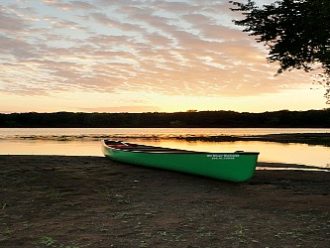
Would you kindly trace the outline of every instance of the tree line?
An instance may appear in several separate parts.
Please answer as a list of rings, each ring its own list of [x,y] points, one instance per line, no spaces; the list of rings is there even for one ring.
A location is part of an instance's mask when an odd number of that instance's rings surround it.
[[[163,113],[159,112],[147,113],[84,113],[80,112],[76,113],[72,112],[38,113],[34,112],[22,113],[0,114],[0,127],[4,128],[83,128],[157,128],[203,127],[216,128],[226,127],[239,128],[277,128],[281,127],[292,128],[306,127],[315,128],[330,128],[330,108],[323,110],[295,111],[286,110],[271,112],[255,113],[227,111],[210,111],[188,112]]]

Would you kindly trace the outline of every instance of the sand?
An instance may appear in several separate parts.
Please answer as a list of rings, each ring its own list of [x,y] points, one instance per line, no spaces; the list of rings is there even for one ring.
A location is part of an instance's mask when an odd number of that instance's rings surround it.
[[[173,172],[145,168],[116,163],[101,157],[28,156],[0,156],[0,247],[59,247],[66,248],[99,247],[260,247],[329,247],[330,235],[330,172],[289,171],[279,170],[273,171],[257,170],[252,180],[248,182],[237,184]],[[286,167],[286,164],[268,164],[262,163],[258,166]]]

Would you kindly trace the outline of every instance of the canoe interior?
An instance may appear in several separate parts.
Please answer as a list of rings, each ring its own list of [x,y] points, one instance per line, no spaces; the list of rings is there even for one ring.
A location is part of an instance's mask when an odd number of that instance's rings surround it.
[[[155,152],[170,153],[194,153],[193,151],[189,151],[176,149],[167,148],[151,146],[143,145],[139,144],[135,144],[118,141],[105,140],[104,142],[108,147],[113,149],[120,150],[135,152],[147,152],[151,153]]]
[[[110,148],[110,149],[119,150],[130,152],[135,152],[156,153],[169,153],[174,154],[172,153],[185,154],[213,154],[215,153],[205,152],[199,152],[180,149],[167,148],[163,147],[150,146],[138,144],[129,143],[120,141],[106,140],[104,140],[104,145]],[[235,151],[235,153],[254,154],[260,154],[253,152]],[[230,153],[222,153],[225,154],[232,154]]]
[[[167,148],[128,143],[119,141],[103,140],[103,152],[105,156],[117,161],[132,164],[161,169],[171,170],[198,175],[210,177],[217,179],[237,182],[241,182],[249,180],[255,171],[257,159],[259,153],[253,152],[245,152],[239,151],[231,153],[219,153],[199,152],[176,149]]]

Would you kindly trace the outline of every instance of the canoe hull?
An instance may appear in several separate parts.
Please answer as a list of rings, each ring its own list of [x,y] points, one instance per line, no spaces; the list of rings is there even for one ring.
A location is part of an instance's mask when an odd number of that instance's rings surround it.
[[[248,180],[253,176],[257,162],[258,153],[196,153],[158,153],[138,152],[113,149],[103,143],[103,151],[104,155],[116,161],[137,165],[149,167],[176,171],[209,177],[217,179],[235,182],[243,182]]]

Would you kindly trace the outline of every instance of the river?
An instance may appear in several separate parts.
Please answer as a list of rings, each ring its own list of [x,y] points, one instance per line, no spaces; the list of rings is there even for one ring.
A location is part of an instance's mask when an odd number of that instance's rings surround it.
[[[273,162],[280,163],[299,164],[326,168],[330,168],[330,147],[318,145],[312,145],[292,143],[263,142],[259,141],[218,142],[200,141],[190,141],[174,139],[173,137],[181,137],[194,136],[203,137],[219,135],[258,135],[288,133],[329,133],[330,129],[295,129],[241,128],[150,128],[39,128],[2,128],[0,131],[0,155],[56,155],[79,156],[102,156],[100,140],[105,137],[139,143],[198,151],[223,152],[231,152],[239,150],[260,152],[259,162]]]

